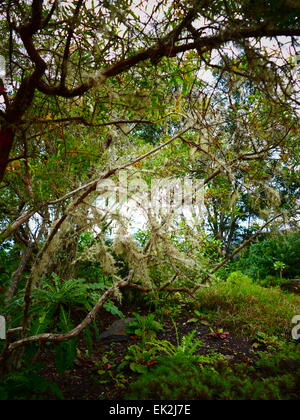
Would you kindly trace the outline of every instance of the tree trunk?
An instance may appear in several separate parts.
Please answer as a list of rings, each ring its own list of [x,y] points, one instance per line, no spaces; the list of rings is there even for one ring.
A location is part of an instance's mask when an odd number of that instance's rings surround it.
[[[13,146],[14,134],[12,130],[8,128],[4,128],[0,129],[0,182],[3,180],[8,163],[9,156]]]
[[[9,286],[5,300],[6,304],[9,304],[13,297],[14,297],[17,286],[30,260],[32,255],[33,243],[30,243],[27,249],[25,250],[24,250],[22,258],[19,266],[15,272],[13,273],[10,286]]]

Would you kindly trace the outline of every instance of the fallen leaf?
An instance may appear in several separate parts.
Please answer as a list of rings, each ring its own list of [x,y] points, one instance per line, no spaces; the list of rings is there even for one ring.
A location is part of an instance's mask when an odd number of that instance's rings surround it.
[[[151,361],[146,363],[147,366],[150,367],[158,363],[158,361],[157,360],[153,360]]]

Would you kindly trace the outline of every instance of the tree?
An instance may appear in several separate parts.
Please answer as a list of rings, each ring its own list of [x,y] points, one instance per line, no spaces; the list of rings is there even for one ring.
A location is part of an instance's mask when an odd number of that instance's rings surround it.
[[[104,181],[115,181],[122,170],[131,179],[136,175],[148,186],[154,177],[183,179],[187,174],[200,180],[199,190],[217,179],[216,185],[242,183],[251,196],[257,190],[266,195],[275,193],[266,176],[275,153],[285,155],[299,146],[297,84],[294,79],[294,66],[281,41],[281,36],[288,37],[291,51],[296,51],[299,28],[299,7],[282,0],[280,16],[274,1],[260,2],[256,9],[249,10],[244,1],[210,1],[158,2],[151,6],[138,6],[132,1],[96,1],[87,4],[81,0],[66,3],[39,1],[10,1],[1,3],[1,33],[8,42],[0,52],[7,60],[7,76],[1,91],[3,102],[0,117],[0,177],[6,204],[2,204],[0,243],[11,239],[25,251],[16,272],[18,281],[28,269],[23,300],[20,339],[9,343],[2,355],[2,363],[27,343],[62,342],[74,338],[90,324],[107,300],[128,286],[142,291],[182,291],[191,295],[225,263],[254,239],[249,238],[213,267],[204,258],[205,250],[199,248],[199,231],[179,224],[172,212],[156,215],[146,208],[149,232],[144,246],[138,246],[128,231],[124,215],[109,206]],[[83,321],[74,329],[30,335],[33,291],[55,271],[69,279],[65,264],[77,264],[81,261],[99,264],[111,287],[103,293]],[[275,204],[264,217],[264,222],[255,233],[255,238],[271,225],[284,223],[285,212]],[[77,248],[81,235],[89,233],[93,236],[84,251]],[[296,218],[298,205],[295,201],[288,210],[290,218]],[[96,208],[96,190],[107,200]],[[111,225],[118,229],[113,240],[106,235]],[[241,88],[246,89],[246,101],[237,99]],[[176,186],[171,188],[172,200],[176,199]],[[207,70],[206,78],[200,75],[199,69]],[[272,38],[274,43],[266,47],[265,41]],[[15,276],[10,283],[17,289]],[[216,77],[213,81],[209,80],[213,71]],[[139,205],[147,208],[145,199]]]
[[[150,22],[140,24],[132,1],[118,2],[118,8],[114,2],[93,2],[90,7],[82,0],[60,5],[60,1],[48,2],[36,0],[24,2],[10,0],[2,2],[0,11],[2,18],[2,35],[8,41],[2,48],[1,54],[6,58],[8,71],[7,77],[10,83],[1,82],[1,94],[4,101],[1,113],[0,150],[0,181],[3,178],[18,131],[24,123],[26,113],[35,102],[37,91],[49,97],[77,98],[83,96],[98,84],[136,68],[146,62],[148,67],[158,64],[163,57],[171,58],[188,51],[196,50],[200,57],[211,57],[211,52],[220,49],[232,41],[244,47],[249,62],[255,60],[256,51],[249,46],[249,39],[256,38],[286,36],[294,37],[299,34],[299,7],[288,0],[259,2],[254,8],[244,1],[227,2],[218,0],[211,2],[203,0],[167,3],[163,1],[158,4],[158,11],[153,8]],[[268,64],[262,56],[259,72]],[[120,35],[121,22],[125,22],[124,35]],[[84,76],[92,70],[92,77]],[[161,18],[157,21],[157,16],[159,10]]]

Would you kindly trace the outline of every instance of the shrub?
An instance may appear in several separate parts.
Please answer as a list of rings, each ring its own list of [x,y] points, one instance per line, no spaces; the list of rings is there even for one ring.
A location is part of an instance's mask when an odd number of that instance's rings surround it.
[[[40,400],[50,396],[50,394],[59,399],[63,399],[63,395],[57,385],[46,380],[37,373],[41,370],[41,365],[32,365],[32,366],[4,376],[0,379],[0,401],[7,400]]]
[[[290,400],[299,398],[300,370],[300,355],[295,346],[289,346],[275,354],[263,354],[258,362],[251,368],[240,365],[229,367],[228,363],[218,360],[212,365],[199,363],[199,359],[195,356],[187,358],[183,356],[158,358],[159,365],[148,373],[143,375],[134,383],[130,387],[127,399],[146,400]]]
[[[274,276],[278,275],[278,263],[282,264],[284,277],[292,279],[300,278],[300,236],[299,232],[280,234],[275,237],[271,237],[260,242],[251,245],[243,257],[233,264],[232,267],[236,270],[241,270],[255,279],[263,279],[270,275]]]
[[[197,363],[197,356],[187,358],[178,355],[174,357],[162,357],[158,358],[159,365],[150,372],[141,376],[135,383],[131,385],[128,399],[149,400],[183,400],[202,399],[206,399],[210,394],[210,390],[199,381],[199,367]]]
[[[105,288],[102,283],[98,284],[87,283],[82,279],[71,279],[65,280],[52,273],[51,278],[42,280],[40,286],[32,291],[32,305],[30,309],[31,318],[30,335],[36,335],[51,331],[53,333],[65,333],[73,329],[77,322],[78,315],[84,314],[90,311],[99,299],[99,295]],[[71,367],[75,360],[76,356],[76,345],[78,337],[70,340],[55,344],[55,357],[56,365],[60,373]],[[7,313],[12,317],[14,325],[20,325],[22,314],[21,307],[23,300],[17,295],[10,304],[6,308]],[[92,353],[93,343],[93,334],[100,335],[95,319],[83,332],[83,337],[89,353]],[[114,315],[123,316],[122,312],[109,300],[103,307]],[[37,344],[31,344],[34,349]]]

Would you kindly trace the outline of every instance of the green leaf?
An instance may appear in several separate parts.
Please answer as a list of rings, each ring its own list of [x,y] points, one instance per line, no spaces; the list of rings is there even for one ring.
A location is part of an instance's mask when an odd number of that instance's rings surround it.
[[[187,321],[189,323],[195,323],[199,322],[199,319],[195,318],[192,318]]]

